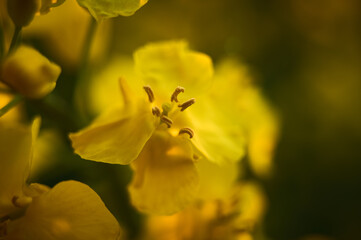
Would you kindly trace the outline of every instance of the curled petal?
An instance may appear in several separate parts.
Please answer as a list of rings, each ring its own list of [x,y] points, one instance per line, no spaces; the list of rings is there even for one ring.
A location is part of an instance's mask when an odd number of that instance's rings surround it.
[[[172,214],[180,210],[193,201],[198,192],[199,183],[198,174],[193,161],[193,150],[188,138],[184,136],[173,137],[167,131],[156,131],[145,146],[139,157],[132,165],[134,172],[133,179],[129,187],[130,194],[133,205],[137,207],[140,211],[153,214],[166,215]]]
[[[104,239],[105,240],[112,240],[120,238],[121,231],[117,221],[108,210],[98,195],[88,186],[82,183],[75,181],[65,181],[58,184],[52,189],[37,197],[33,198],[33,202],[29,206],[24,216],[8,224],[8,235],[9,239],[25,240],[27,239],[50,240],[66,240],[70,239],[79,240],[83,239],[92,240]]]

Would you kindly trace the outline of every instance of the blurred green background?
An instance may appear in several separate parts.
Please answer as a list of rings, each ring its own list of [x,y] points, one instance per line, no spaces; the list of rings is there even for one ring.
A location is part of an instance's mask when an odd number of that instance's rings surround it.
[[[361,2],[357,0],[225,0],[151,0],[133,16],[114,19],[108,27],[112,33],[105,48],[106,54],[102,58],[109,58],[114,54],[131,54],[137,48],[151,41],[175,39],[187,39],[192,48],[209,54],[216,61],[228,56],[237,57],[251,69],[256,81],[263,89],[265,94],[278,110],[282,121],[281,135],[274,159],[274,171],[271,178],[259,179],[264,185],[269,201],[265,224],[265,232],[270,239],[285,240],[298,239],[306,235],[321,234],[338,239],[361,239],[361,43]],[[86,161],[68,161],[59,162],[39,178],[50,185],[69,178],[80,180],[89,184],[100,194],[111,210],[131,231],[136,236],[141,218],[129,205],[125,187],[130,178],[129,169],[122,166],[112,166]],[[72,67],[64,69],[55,92],[64,99],[73,99],[74,91]],[[63,124],[64,131],[75,130],[80,126],[59,117],[59,125]],[[75,159],[76,157],[65,146],[61,159]],[[59,167],[65,169],[67,176],[56,174]],[[40,46],[37,39],[30,36],[26,40]],[[58,108],[76,112],[64,103]],[[108,195],[114,189],[124,189],[116,194]],[[45,126],[53,124],[44,117]],[[48,54],[50,58],[57,59],[55,55]],[[116,186],[108,186],[110,181]],[[255,177],[250,173],[249,178]]]

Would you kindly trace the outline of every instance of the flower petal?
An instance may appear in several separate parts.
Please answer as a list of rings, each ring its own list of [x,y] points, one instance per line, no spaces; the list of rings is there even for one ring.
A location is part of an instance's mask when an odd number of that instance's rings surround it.
[[[180,136],[174,137],[165,131],[160,130],[155,132],[145,146],[139,157],[133,164],[134,174],[133,179],[129,187],[130,194],[133,205],[137,207],[140,211],[153,214],[168,215],[172,214],[180,210],[193,201],[198,192],[199,183],[198,174],[193,162],[193,154],[192,147],[187,136]]]
[[[117,221],[108,210],[98,195],[88,186],[82,183],[75,181],[65,181],[58,184],[51,190],[33,199],[33,201],[29,206],[24,216],[8,224],[8,235],[9,239],[25,240],[27,239],[50,240],[80,240],[84,239],[91,240],[96,240],[100,239],[109,240],[119,239],[121,231]]]
[[[183,97],[196,97],[196,92],[198,96],[205,88],[210,86],[212,75],[213,77],[213,67],[211,58],[205,54],[198,52],[189,50],[186,42],[182,41],[169,41],[149,44],[139,49],[134,53],[135,67],[143,79],[146,83],[161,91],[160,95],[167,95],[169,102],[170,95],[178,85],[186,89]]]
[[[115,108],[99,116],[91,125],[80,131],[69,135],[75,152],[83,158],[86,159],[101,162],[116,164],[128,164],[137,158],[143,147],[151,136],[155,128],[155,117],[152,115],[150,105],[146,102],[140,101],[130,108]]]
[[[40,124],[40,119],[36,118],[30,126],[25,126],[13,123],[0,121],[0,157],[1,155],[0,164],[0,217],[1,217],[9,213],[14,207],[12,203],[12,198],[15,196],[23,196],[23,190],[25,186],[25,182],[29,174],[32,154],[33,143],[37,134]]]
[[[237,162],[231,163],[225,163],[221,165],[217,164],[211,162],[206,159],[200,159],[197,163],[197,168],[199,173],[200,181],[200,189],[198,197],[203,200],[219,199],[223,199],[228,195],[235,183],[239,174],[239,167]]]
[[[224,114],[223,108],[221,109],[217,108],[219,103],[214,102],[209,99],[202,99],[196,103],[188,113],[190,126],[194,131],[194,137],[192,138],[192,142],[197,150],[210,161],[214,163],[221,164],[236,162],[240,160],[245,155],[245,137],[240,120],[237,116]]]

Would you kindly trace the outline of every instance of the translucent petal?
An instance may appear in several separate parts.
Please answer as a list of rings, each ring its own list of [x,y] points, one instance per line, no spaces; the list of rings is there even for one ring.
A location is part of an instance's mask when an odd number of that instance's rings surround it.
[[[9,223],[8,228],[8,235],[9,239],[25,240],[29,239],[46,240],[81,240],[85,239],[90,240],[96,240],[100,239],[109,240],[119,239],[121,231],[117,221],[108,210],[98,195],[88,186],[82,183],[75,181],[65,181],[58,184],[51,190],[39,196],[34,198],[27,210],[24,217]]]
[[[241,226],[245,224],[252,228],[255,223],[261,222],[267,206],[266,198],[262,189],[257,183],[251,182],[246,182],[241,184],[235,189],[235,193],[238,197],[239,201],[237,206],[238,210],[241,214],[239,216],[236,220],[237,224]]]
[[[76,0],[82,7],[87,8],[93,17],[98,20],[104,18],[110,18],[120,16],[118,15],[124,16],[128,16],[132,15],[140,8],[145,4],[146,4],[148,0]]]
[[[278,138],[279,126],[279,120],[277,114],[259,89],[253,82],[248,69],[241,63],[233,59],[225,59],[217,66],[216,73],[216,79],[214,82],[214,89],[211,94],[215,106],[218,110],[222,110],[223,114],[230,118],[237,119],[238,123],[241,127],[246,139],[248,146],[248,152],[252,169],[257,175],[264,177],[271,173],[273,152]],[[220,94],[226,92],[228,94]]]
[[[189,109],[188,114],[190,127],[194,130],[194,135],[192,141],[196,149],[210,161],[214,163],[221,164],[235,162],[239,161],[245,155],[245,135],[241,123],[241,119],[237,117],[236,109],[233,115],[227,115],[222,109],[229,107],[223,104],[222,108],[218,108],[220,103],[213,102],[211,99],[203,99],[200,100]]]
[[[9,213],[14,207],[11,201],[14,196],[23,196],[23,190],[25,186],[25,182],[29,174],[33,143],[38,132],[40,123],[40,119],[36,118],[30,126],[29,126],[0,121],[0,199],[0,217],[1,217]]]
[[[186,92],[179,97],[196,97],[195,94],[199,95],[205,89],[211,85],[211,79],[213,75],[213,67],[211,58],[205,54],[198,52],[189,50],[187,43],[182,41],[169,41],[149,44],[139,49],[134,53],[135,67],[144,81],[155,89],[161,91],[155,95],[165,95],[170,98],[170,95],[178,85],[186,88]]]
[[[172,214],[180,210],[193,201],[198,192],[199,183],[198,174],[193,162],[193,154],[192,147],[187,136],[180,136],[174,137],[165,131],[156,131],[146,145],[138,158],[133,164],[134,174],[133,179],[129,187],[130,194],[133,205],[137,207],[140,211],[153,214],[166,215]]]
[[[75,152],[83,158],[86,159],[101,162],[117,164],[128,164],[137,158],[143,147],[151,136],[155,128],[155,118],[152,114],[150,104],[144,101],[140,101],[130,107],[122,108],[115,108],[99,116],[91,125],[80,131],[69,135]]]
[[[238,163],[225,163],[220,165],[211,162],[206,159],[200,159],[197,163],[197,168],[199,173],[200,181],[200,189],[199,193],[198,198],[205,200],[218,199],[222,199],[228,196],[238,177],[239,169]]]

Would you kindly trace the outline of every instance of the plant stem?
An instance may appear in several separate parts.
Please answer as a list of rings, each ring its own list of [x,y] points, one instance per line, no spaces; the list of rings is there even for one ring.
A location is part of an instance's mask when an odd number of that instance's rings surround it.
[[[11,54],[12,50],[13,52],[17,46],[18,45],[21,34],[22,27],[16,26],[14,32],[12,40],[9,48],[8,55]]]
[[[84,44],[82,50],[80,58],[79,69],[76,81],[76,85],[75,92],[77,100],[78,106],[78,113],[80,121],[84,124],[88,123],[89,120],[86,112],[84,91],[87,89],[87,80],[89,76],[88,69],[89,71],[89,59],[91,47],[95,34],[96,30],[97,24],[96,20],[92,17],[88,28]]]
[[[24,99],[21,95],[15,95],[15,97],[6,105],[2,108],[0,110],[0,117],[7,113],[10,110],[18,104]]]
[[[97,25],[97,24],[96,20],[92,17],[90,21],[90,24],[88,28],[81,54],[79,71],[79,75],[78,78],[81,78],[85,71],[86,71],[89,59],[91,44],[93,41]]]

